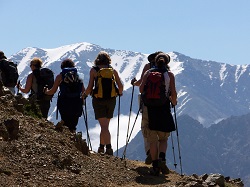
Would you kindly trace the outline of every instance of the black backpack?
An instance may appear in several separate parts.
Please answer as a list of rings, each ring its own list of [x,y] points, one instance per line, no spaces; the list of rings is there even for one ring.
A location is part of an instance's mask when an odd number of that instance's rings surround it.
[[[0,65],[2,81],[4,85],[4,86],[9,87],[15,87],[17,83],[19,77],[18,73],[17,64],[14,63],[14,62],[3,59],[0,63]]]
[[[81,96],[83,81],[80,79],[76,68],[63,68],[61,73],[62,77],[62,81],[60,85],[60,96],[65,97],[79,97]]]
[[[61,73],[62,77],[62,80],[60,84],[60,91],[58,95],[57,106],[57,108],[61,115],[66,116],[75,116],[79,117],[82,115],[83,109],[82,104],[83,106],[83,100],[81,97],[83,83],[82,79],[80,79],[76,68],[63,68]]]
[[[33,72],[34,77],[35,75],[37,86],[37,93],[36,91],[37,99],[40,100],[51,100],[53,97],[53,95],[48,95],[44,94],[44,87],[48,87],[46,88],[51,89],[53,87],[54,81],[54,74],[52,70],[48,68],[43,68],[39,69],[35,69]]]
[[[145,106],[148,106],[157,107],[165,105],[168,100],[166,93],[165,83],[164,74],[167,70],[165,69],[161,70],[153,68],[149,70],[150,72],[147,78],[146,85],[145,83],[144,90],[141,96],[142,98],[142,100]]]

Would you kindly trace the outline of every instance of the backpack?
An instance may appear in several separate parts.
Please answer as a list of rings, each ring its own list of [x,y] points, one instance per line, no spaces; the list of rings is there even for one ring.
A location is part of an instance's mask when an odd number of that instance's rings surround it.
[[[149,69],[150,72],[147,78],[143,93],[141,95],[142,100],[145,106],[148,106],[157,107],[165,105],[168,100],[168,99],[166,95],[165,81],[164,74],[167,70],[166,69],[162,70],[154,69]]]
[[[58,116],[58,111],[60,112],[61,116],[75,116],[79,117],[82,115],[83,109],[82,104],[83,106],[83,100],[81,97],[83,83],[82,79],[80,79],[76,68],[63,68],[61,73],[62,77],[62,80],[60,84],[60,90],[57,102],[57,109],[56,120]]]
[[[17,64],[13,63],[15,62],[9,61],[8,61],[4,59],[0,62],[1,64],[1,75],[4,86],[9,87],[15,87],[17,83],[19,77],[18,73]]]
[[[60,85],[60,96],[65,97],[80,97],[82,91],[83,81],[80,79],[76,68],[63,68],[61,73],[62,77],[62,81]]]
[[[35,75],[37,86],[37,90],[36,95],[38,100],[51,100],[53,97],[53,95],[48,95],[44,94],[44,87],[48,87],[46,88],[51,89],[53,87],[54,81],[54,74],[52,70],[48,68],[42,68],[40,69],[35,69],[33,72],[34,77]]]
[[[116,86],[114,74],[114,69],[110,66],[106,68],[93,67],[97,72],[97,76],[95,80],[95,87],[92,95],[96,98],[109,99],[118,95],[118,89]]]

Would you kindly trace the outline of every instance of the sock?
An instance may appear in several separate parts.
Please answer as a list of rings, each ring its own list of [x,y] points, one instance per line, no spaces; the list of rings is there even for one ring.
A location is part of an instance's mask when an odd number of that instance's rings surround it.
[[[106,149],[111,149],[111,144],[107,144],[106,147]]]
[[[148,150],[146,154],[147,155],[151,154],[150,153],[150,150]]]
[[[152,163],[153,168],[157,168],[158,166],[158,160],[153,160]]]
[[[164,152],[160,152],[159,157],[162,161],[166,161],[165,154]]]
[[[104,149],[104,145],[102,144],[101,143],[99,147],[102,149]]]

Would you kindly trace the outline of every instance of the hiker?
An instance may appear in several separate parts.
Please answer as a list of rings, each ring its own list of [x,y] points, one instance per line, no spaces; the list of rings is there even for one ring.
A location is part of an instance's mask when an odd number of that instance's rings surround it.
[[[145,64],[145,65],[141,74],[141,76],[139,80],[136,80],[136,78],[134,78],[131,80],[131,84],[134,86],[140,86],[142,79],[143,76],[146,71],[154,67],[155,67],[155,58],[157,54],[162,53],[161,51],[156,51],[148,56],[148,59],[149,63]],[[140,102],[139,100],[142,113],[141,130],[143,132],[146,126],[147,127],[148,125],[148,116],[147,107],[145,107],[141,101]],[[150,143],[148,142],[146,137],[144,137],[144,146],[146,155],[145,164],[150,165],[152,162],[152,160],[150,152]],[[141,100],[140,96],[140,94],[138,99]]]
[[[95,115],[95,119],[99,122],[101,128],[100,137],[100,145],[98,149],[98,153],[112,155],[113,155],[113,150],[111,144],[111,136],[109,130],[109,124],[110,120],[113,116],[114,111],[116,103],[116,98],[117,94],[122,95],[123,89],[123,85],[121,81],[117,71],[111,67],[111,59],[109,55],[105,51],[101,51],[97,56],[94,62],[95,66],[90,69],[90,74],[89,83],[87,88],[83,96],[86,97],[90,94],[92,94],[92,103],[94,110]],[[103,73],[109,75],[108,77],[102,77]],[[106,145],[106,151],[103,150]],[[117,84],[118,88],[115,88]]]
[[[61,66],[62,72],[57,75],[53,86],[51,89],[45,88],[44,93],[50,95],[54,94],[57,90],[59,86],[60,90],[58,96],[57,107],[59,111],[61,117],[61,121],[56,125],[56,129],[61,129],[59,128],[63,126],[61,125],[67,126],[72,133],[75,133],[79,118],[82,114],[83,110],[83,102],[82,93],[84,93],[85,89],[83,82],[83,80],[79,78],[79,76],[75,67],[75,63],[70,59],[66,59],[62,61]]]
[[[32,71],[27,77],[25,86],[24,89],[20,83],[17,84],[18,89],[22,92],[28,94],[26,93],[32,92],[29,94],[29,98],[31,101],[35,101],[35,103],[37,103],[41,111],[42,115],[42,117],[47,119],[49,110],[50,108],[50,104],[52,97],[48,97],[50,98],[44,96],[43,91],[41,87],[44,87],[44,85],[39,83],[42,82],[40,74],[42,67],[43,61],[39,58],[36,57],[32,59],[30,63],[30,67]],[[53,73],[52,71],[46,68],[45,69],[45,70],[50,72],[51,76],[52,76],[50,82],[54,83],[54,78]]]
[[[175,85],[175,78],[172,72],[170,72],[168,64],[170,61],[170,56],[164,53],[159,53],[155,58],[156,67],[146,71],[143,76],[142,81],[140,85],[140,92],[142,95],[142,99],[147,108],[148,112],[148,126],[146,126],[142,133],[147,139],[150,144],[150,152],[152,160],[153,171],[153,175],[157,175],[161,172],[164,174],[168,174],[169,170],[166,164],[166,159],[167,141],[171,131],[175,131],[175,126],[171,112],[171,108],[170,101],[174,107],[177,103],[177,95]],[[160,91],[161,91],[161,99],[155,100],[149,99],[149,95],[146,95],[145,90],[150,89],[148,85],[148,80],[151,75],[161,75],[161,82],[163,86]],[[159,100],[163,103],[158,103]]]
[[[15,86],[16,86],[19,75],[18,74],[17,65],[12,62],[8,60],[3,51],[0,51],[0,81],[2,81],[3,85],[9,89],[14,96],[15,92]]]

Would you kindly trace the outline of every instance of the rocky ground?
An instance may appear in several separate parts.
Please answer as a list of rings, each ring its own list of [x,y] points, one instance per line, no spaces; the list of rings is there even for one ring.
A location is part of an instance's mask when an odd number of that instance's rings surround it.
[[[243,186],[241,179],[231,179],[218,174],[213,174],[198,176],[194,174],[191,176],[182,176],[173,171],[167,175],[154,176],[150,175],[150,167],[139,161],[123,160],[114,156],[102,155],[89,151],[88,150],[84,141],[76,138],[74,134],[70,133],[66,127],[63,127],[62,131],[56,131],[53,123],[36,117],[32,112],[27,112],[27,107],[24,111],[24,106],[28,105],[26,99],[16,96],[15,97],[1,87],[0,92],[0,187],[21,186],[21,187],[38,186],[76,187],[87,186],[94,186],[98,187],[103,186],[161,186],[192,186],[196,187],[209,186],[226,186],[230,187],[239,186]]]

